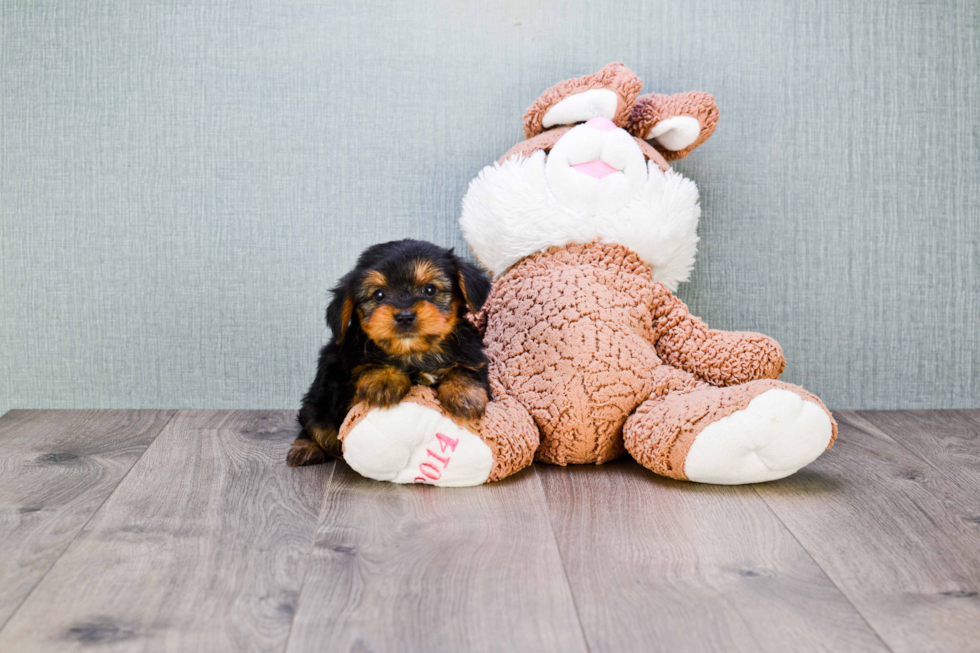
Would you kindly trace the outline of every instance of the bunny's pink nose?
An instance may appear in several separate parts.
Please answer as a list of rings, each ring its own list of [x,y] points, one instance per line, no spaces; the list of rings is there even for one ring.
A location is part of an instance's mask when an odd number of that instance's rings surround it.
[[[590,119],[585,123],[595,129],[601,131],[611,130],[616,128],[616,125],[610,120],[604,117],[598,116],[600,117],[594,117]]]

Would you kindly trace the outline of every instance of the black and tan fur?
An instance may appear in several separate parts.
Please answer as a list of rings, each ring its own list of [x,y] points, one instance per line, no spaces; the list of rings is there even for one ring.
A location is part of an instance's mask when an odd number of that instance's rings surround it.
[[[286,458],[290,466],[317,464],[343,452],[336,434],[351,406],[362,401],[373,407],[390,407],[401,401],[413,385],[434,386],[442,406],[455,417],[468,420],[481,418],[490,397],[485,355],[480,334],[464,315],[480,310],[490,291],[490,281],[480,269],[454,255],[452,251],[422,241],[402,240],[372,246],[360,255],[356,268],[342,278],[336,287],[325,317],[333,335],[331,341],[321,349],[316,377],[304,398],[298,419],[303,429]]]

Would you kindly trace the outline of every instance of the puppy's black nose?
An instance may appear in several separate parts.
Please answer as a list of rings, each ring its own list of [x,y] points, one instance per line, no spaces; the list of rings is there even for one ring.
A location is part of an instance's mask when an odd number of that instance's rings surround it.
[[[402,327],[407,327],[412,325],[416,319],[416,315],[414,311],[404,310],[397,313],[394,318],[396,324]]]

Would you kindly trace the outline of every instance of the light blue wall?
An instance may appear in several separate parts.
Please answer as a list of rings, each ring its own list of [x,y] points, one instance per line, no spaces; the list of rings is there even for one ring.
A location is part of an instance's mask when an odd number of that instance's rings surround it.
[[[980,407],[980,5],[975,2],[816,1],[453,2],[145,1],[3,1],[0,67],[0,412],[12,407],[295,407],[312,374],[328,286],[373,242],[410,235],[465,249],[455,221],[467,181],[520,138],[522,111],[546,86],[624,60],[657,92],[705,90],[716,95],[722,117],[713,139],[677,167],[702,188],[701,248],[694,278],[679,294],[713,326],[764,331],[780,339],[790,360],[785,379],[804,384],[836,408]]]

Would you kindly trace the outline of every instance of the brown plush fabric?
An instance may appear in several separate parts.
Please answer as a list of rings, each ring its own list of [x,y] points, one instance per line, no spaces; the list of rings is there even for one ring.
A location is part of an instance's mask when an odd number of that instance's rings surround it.
[[[619,434],[627,416],[653,389],[648,375],[660,362],[648,339],[653,335],[649,302],[652,297],[649,269],[633,252],[622,246],[593,244],[555,247],[522,260],[497,282],[484,308],[486,319],[485,339],[492,377],[497,377],[507,392],[527,408],[542,433],[537,459],[557,464],[603,462],[615,458],[625,450]]]
[[[635,138],[638,145],[646,160],[656,162],[661,171],[666,172],[670,169],[670,165],[660,152],[646,141],[639,138]]]
[[[542,121],[547,111],[566,97],[594,89],[606,89],[615,92],[618,97],[617,111],[612,120],[618,127],[624,127],[639,93],[642,87],[642,83],[637,76],[622,63],[611,63],[596,73],[579,78],[563,81],[545,91],[526,111],[524,117],[524,126],[525,138],[530,139],[543,132]]]
[[[669,150],[654,142],[654,146],[668,162],[683,158],[709,138],[715,129],[719,115],[715,99],[710,94],[701,92],[689,92],[674,95],[646,94],[637,99],[625,127],[630,133],[639,138],[644,139],[655,124],[665,119],[677,116],[689,116],[697,118],[702,128],[699,137],[687,148],[677,151]]]
[[[771,389],[781,389],[793,392],[805,400],[818,404],[831,419],[832,429],[831,446],[836,438],[837,426],[830,413],[819,399],[801,387],[770,379],[758,380],[727,387],[713,387],[696,380],[693,375],[679,370],[673,370],[659,380],[655,390],[627,421],[624,430],[625,448],[638,462],[655,473],[680,480],[687,480],[684,466],[688,452],[696,436],[709,425],[747,406],[752,399]]]
[[[483,417],[478,423],[462,421],[447,413],[441,406],[432,388],[414,385],[403,401],[417,404],[438,411],[462,427],[474,432],[491,448],[494,464],[487,481],[496,481],[510,475],[531,464],[539,441],[539,432],[525,409],[510,397],[499,395],[489,404]],[[352,408],[341,427],[339,438],[342,442],[354,427],[366,416],[370,409],[361,402]]]
[[[548,153],[559,139],[573,127],[571,126],[555,127],[517,144],[507,151],[497,162],[501,163],[512,156],[518,154],[528,157],[536,150],[543,150]]]
[[[781,348],[777,342],[765,335],[747,332],[728,332],[710,329],[698,318],[691,315],[685,305],[660,284],[654,284],[654,338],[658,354],[665,363],[692,373],[714,386],[727,386],[759,379],[775,379],[784,371],[785,363]]]
[[[649,267],[632,251],[620,245],[596,243],[555,247],[522,260],[498,280],[479,320],[484,323],[491,378],[526,408],[542,433],[536,459],[556,464],[606,462],[624,452],[622,429],[627,419],[644,400],[657,393],[739,383],[777,375],[784,364],[778,344],[761,334],[722,332],[709,329],[659,283],[653,281]]]

